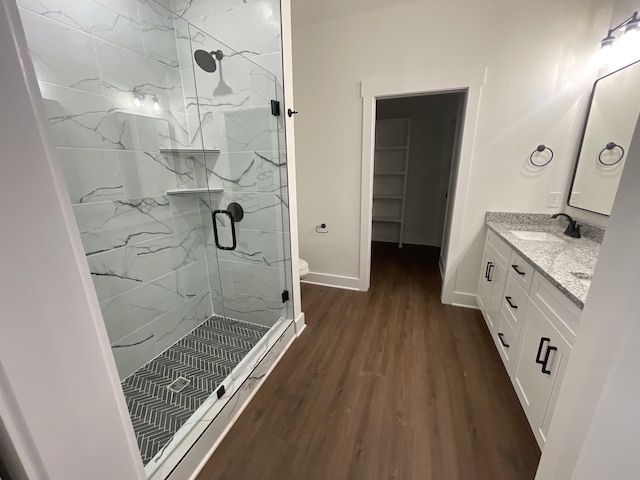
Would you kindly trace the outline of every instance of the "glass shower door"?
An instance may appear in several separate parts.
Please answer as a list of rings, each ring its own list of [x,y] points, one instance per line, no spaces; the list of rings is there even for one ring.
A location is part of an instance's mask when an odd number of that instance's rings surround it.
[[[285,247],[288,243],[288,221],[282,213],[286,200],[286,163],[284,157],[283,117],[282,90],[275,75],[194,26],[189,25],[193,59],[194,97],[187,102],[195,106],[201,127],[199,140],[202,144],[209,197],[210,228],[205,226],[206,254],[217,257],[216,268],[209,269],[211,284],[221,284],[225,317],[270,329],[281,319],[291,317],[287,314],[289,290],[286,271],[290,264]]]

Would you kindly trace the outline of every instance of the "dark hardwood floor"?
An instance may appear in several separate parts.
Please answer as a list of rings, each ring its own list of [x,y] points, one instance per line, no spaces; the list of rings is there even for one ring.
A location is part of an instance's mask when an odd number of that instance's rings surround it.
[[[406,246],[402,250],[391,244],[374,244],[371,289],[366,293],[303,285],[303,310],[309,327],[289,350],[201,472],[199,480],[228,479],[299,479],[338,480],[342,479],[529,480],[534,478],[540,453],[523,412],[479,311],[442,305],[439,299],[441,282],[437,264],[439,251],[435,248]]]

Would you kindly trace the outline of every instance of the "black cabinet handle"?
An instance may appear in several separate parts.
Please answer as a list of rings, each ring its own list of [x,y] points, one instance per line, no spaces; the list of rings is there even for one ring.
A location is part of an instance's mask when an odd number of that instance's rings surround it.
[[[492,274],[493,270],[494,264],[490,262],[490,264],[488,270],[487,281],[492,282],[493,280]]]
[[[543,365],[544,361],[540,358],[541,356],[542,350],[545,342],[550,342],[550,338],[546,337],[541,337],[541,338],[538,350],[536,357],[536,363]]]
[[[551,346],[550,345],[547,349],[544,360],[542,364],[542,370],[541,368],[542,373],[550,375],[552,372],[546,368],[549,360],[550,352],[553,351],[557,351],[557,347]]]
[[[508,296],[505,296],[505,298],[507,302],[512,309],[517,309],[518,307],[518,306],[513,304],[511,300],[512,300],[512,297]]]
[[[213,219],[214,239],[217,248],[221,250],[235,250],[237,246],[236,234],[234,217],[231,211],[227,210],[214,210],[213,215],[212,213]],[[219,241],[218,228],[216,218],[217,214],[222,214],[227,215],[230,220],[231,227],[232,241],[232,246],[222,246]]]
[[[526,273],[519,270],[519,266],[517,265],[512,265],[512,267],[516,273],[517,273],[522,276],[525,276],[526,274]]]
[[[509,348],[509,344],[505,343],[502,333],[498,333],[499,338],[501,342],[504,347]]]
[[[488,280],[489,267],[491,263],[492,262],[487,262],[486,269],[485,268],[485,273],[484,278]]]

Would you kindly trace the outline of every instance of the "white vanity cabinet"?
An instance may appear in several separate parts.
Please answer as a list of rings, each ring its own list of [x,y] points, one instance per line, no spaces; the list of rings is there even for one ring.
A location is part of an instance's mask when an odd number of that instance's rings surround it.
[[[478,303],[489,328],[492,333],[496,331],[503,293],[507,277],[507,266],[510,254],[510,247],[502,240],[490,231],[488,234],[483,257],[482,268],[478,293]]]
[[[544,445],[559,390],[577,331],[581,311],[494,232],[488,231],[478,290],[478,302],[500,355],[540,447]],[[503,276],[497,278],[489,274],[499,271]],[[497,266],[490,268],[491,263]]]

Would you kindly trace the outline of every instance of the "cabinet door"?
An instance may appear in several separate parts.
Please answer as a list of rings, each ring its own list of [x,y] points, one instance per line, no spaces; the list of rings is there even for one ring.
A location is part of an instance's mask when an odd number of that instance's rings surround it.
[[[492,286],[491,295],[489,301],[487,316],[491,325],[492,333],[495,333],[500,320],[500,311],[502,306],[505,287],[507,276],[507,268],[501,263],[497,261],[489,271],[488,279]]]
[[[555,405],[549,404],[555,386],[559,387],[571,349],[569,345],[549,320],[533,302],[529,302],[525,316],[525,322],[520,341],[520,356],[514,378],[514,385],[534,434],[541,448],[544,446],[546,430]]]
[[[494,253],[489,246],[486,246],[483,257],[481,267],[480,277],[478,289],[478,304],[486,320],[491,296],[493,283],[489,279],[489,274],[496,262]]]

